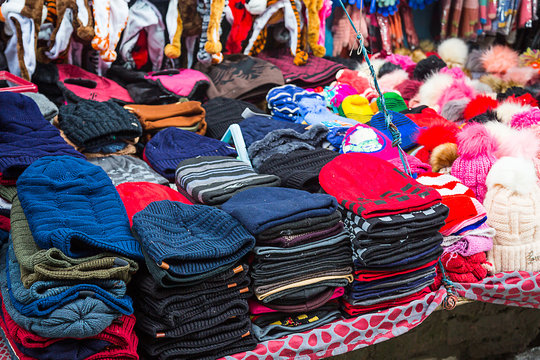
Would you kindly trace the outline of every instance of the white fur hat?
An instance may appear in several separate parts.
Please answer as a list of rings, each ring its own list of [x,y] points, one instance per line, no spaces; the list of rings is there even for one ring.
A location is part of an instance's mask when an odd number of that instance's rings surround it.
[[[487,223],[497,231],[493,241],[493,249],[488,252],[488,261],[493,264],[496,272],[507,271],[540,271],[540,189],[536,182],[537,178],[532,161],[520,158],[503,157],[494,164],[487,177],[486,182],[488,190],[484,202],[488,218]]]

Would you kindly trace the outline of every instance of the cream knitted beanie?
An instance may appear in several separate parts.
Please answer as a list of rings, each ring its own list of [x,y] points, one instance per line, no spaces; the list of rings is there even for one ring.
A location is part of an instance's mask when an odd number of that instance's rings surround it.
[[[536,183],[537,179],[533,162],[522,158],[504,157],[495,163],[488,174],[486,182],[488,190],[484,202],[488,218],[487,223],[497,231],[493,241],[493,248],[488,254],[488,261],[493,264],[496,272],[507,271],[540,271],[540,189]]]

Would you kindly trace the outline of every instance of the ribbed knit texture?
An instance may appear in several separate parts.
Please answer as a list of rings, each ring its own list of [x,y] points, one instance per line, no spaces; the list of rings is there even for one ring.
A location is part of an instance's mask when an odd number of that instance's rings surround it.
[[[402,96],[397,93],[393,92],[389,92],[382,94],[385,100],[385,104],[388,110],[399,112],[404,111],[409,109],[405,102]],[[376,102],[379,110],[381,111],[382,107],[382,103],[380,98],[377,98]]]
[[[314,150],[297,150],[287,154],[276,154],[264,161],[258,169],[259,173],[272,174],[281,178],[281,186],[303,190],[310,192],[318,192],[321,188],[318,181],[318,176],[320,171],[324,165],[339,155],[337,152],[325,149],[316,149]]]
[[[140,159],[132,156],[124,155],[116,155],[89,159],[88,161],[93,164],[101,167],[111,179],[115,186],[127,182],[147,182],[168,185],[169,181],[149,167],[147,163]]]
[[[393,111],[388,111],[391,115],[392,119],[392,123],[397,127],[401,134],[401,141],[402,139],[401,147],[406,151],[412,148],[416,145],[415,140],[419,127],[410,119],[406,116],[400,113]],[[373,116],[368,124],[369,125],[377,129],[387,136],[392,141],[392,136],[389,130],[386,128],[384,115],[381,111]]]
[[[218,209],[203,205],[189,205],[165,200],[152,203],[133,217],[133,230],[139,237],[144,250],[153,260],[158,265],[165,263],[169,266],[169,271],[179,275],[189,275],[203,273],[227,264],[232,264],[249,252],[254,245],[255,240],[238,221],[226,213]]]
[[[277,176],[260,174],[255,173],[249,165],[242,161],[228,157],[214,156],[210,157],[199,157],[182,161],[179,165],[176,171],[176,186],[185,190],[189,195],[200,203],[211,205],[218,205],[223,203],[229,199],[235,194],[246,189],[255,187],[264,186],[271,187],[280,185],[280,180]]]
[[[1,92],[0,97],[0,107],[2,111],[0,115],[0,178],[16,180],[22,171],[37,159],[49,155],[70,155],[76,157],[83,158],[85,157],[64,141],[55,127],[45,120],[35,102],[30,98],[20,94],[9,92]]]
[[[324,194],[311,194],[307,192],[295,189],[259,187],[245,190],[239,193],[223,204],[222,209],[236,218],[252,233],[256,235],[272,227],[307,218],[333,214],[337,209],[337,204],[336,199],[332,196]]]
[[[289,121],[284,121],[271,118],[264,116],[251,116],[240,123],[240,128],[241,128],[246,148],[249,148],[251,144],[256,141],[261,140],[269,133],[275,130],[282,129],[291,129],[297,132],[302,133],[306,131],[306,125],[297,124]]]
[[[92,297],[100,300],[110,307],[126,315],[132,314],[133,310],[131,298],[126,295],[126,286],[125,282],[118,280],[94,280],[88,283],[80,283],[76,284],[66,281],[39,281],[35,283],[27,290],[23,285],[21,279],[21,274],[19,265],[16,261],[11,245],[8,251],[7,265],[6,272],[9,292],[13,306],[19,311],[27,315],[41,316],[46,315],[68,303],[78,298]]]
[[[146,146],[144,152],[145,161],[147,161],[151,167],[170,181],[174,181],[176,168],[181,161],[199,156],[229,156],[236,157],[237,153],[231,146],[224,142],[199,135],[188,131],[175,128],[167,128],[157,133]]]
[[[486,181],[487,175],[492,166],[497,160],[495,156],[490,153],[486,153],[473,158],[469,157],[461,156],[456,159],[452,165],[451,174],[457,178],[466,186],[472,190],[479,201],[483,203],[487,190]]]
[[[77,103],[65,105],[60,108],[58,120],[60,127],[68,138],[76,145],[83,148],[101,146],[125,140],[131,140],[142,135],[142,127],[135,115],[132,114],[113,101],[101,102],[90,100],[82,100]]]
[[[222,97],[216,97],[218,98],[211,99],[202,105],[206,112],[207,131],[206,136],[216,139],[221,139],[230,125],[240,123],[245,119],[241,116],[245,109],[248,109],[257,113],[262,113],[262,111],[253,104],[239,100]]]
[[[14,197],[11,218],[12,229],[11,234],[15,255],[21,266],[21,280],[26,288],[38,280],[67,280],[104,279],[117,279],[128,282],[133,274],[138,270],[138,263],[128,258],[114,256],[114,254],[104,253],[90,257],[77,259],[69,257],[56,248],[52,248],[45,250],[39,248],[34,240],[27,221],[17,196]]]
[[[110,179],[102,169],[84,160],[66,156],[60,157],[45,157],[33,163],[20,177],[17,183],[18,195],[24,212],[37,245],[44,249],[55,247],[61,250],[64,254],[74,257],[83,257],[106,251],[114,252],[135,259],[143,259],[140,246],[131,234],[126,211],[116,190]]]

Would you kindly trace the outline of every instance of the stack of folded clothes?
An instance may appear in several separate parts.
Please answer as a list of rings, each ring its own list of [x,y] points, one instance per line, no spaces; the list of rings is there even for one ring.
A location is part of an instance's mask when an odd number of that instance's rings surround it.
[[[61,106],[59,111],[58,126],[66,139],[78,150],[84,153],[88,158],[106,156],[110,154],[123,155],[132,154],[136,152],[134,145],[142,134],[142,127],[135,115],[126,110],[112,100],[104,102],[89,100],[81,100],[77,103]]]
[[[143,259],[140,246],[130,232],[127,214],[111,181],[102,169],[84,160],[69,156],[54,156],[37,159],[19,176],[16,192],[0,187],[1,196],[12,197],[10,241],[2,248],[0,256],[0,279],[2,302],[1,327],[15,355],[22,359],[41,358],[46,355],[64,359],[93,359],[118,358],[137,359],[137,340],[134,331],[133,303],[127,293],[127,284],[138,268],[137,261]]]
[[[255,240],[237,220],[221,210],[210,206],[185,204],[177,201],[163,200],[153,202],[133,216],[133,232],[142,245],[148,271],[141,272],[135,297],[136,327],[141,340],[139,352],[148,359],[177,359],[182,358],[215,359],[223,356],[254,349],[256,343],[249,319],[247,299],[251,295],[249,279],[247,275],[248,268],[241,260],[254,246]]]
[[[147,140],[148,140],[157,132],[166,128],[173,127],[197,133],[201,135],[205,135],[207,127],[205,119],[205,110],[197,100],[163,105],[150,105],[132,104],[126,105],[123,107],[136,115],[142,126]]]
[[[320,183],[324,190],[337,198],[345,225],[352,241],[354,264],[354,281],[347,290],[344,298],[343,307],[346,314],[351,316],[383,309],[407,303],[426,294],[433,283],[436,275],[436,264],[442,252],[441,243],[443,239],[439,232],[448,214],[448,210],[441,202],[441,197],[435,190],[420,184],[386,161],[371,155],[360,153],[348,153],[340,156],[330,162],[320,172]]]
[[[256,299],[250,302],[251,313],[258,315],[253,319],[253,331],[259,341],[273,339],[293,332],[306,330],[320,326],[337,318],[339,314],[337,302],[327,303],[343,294],[343,287],[352,282],[352,257],[349,238],[343,227],[335,198],[325,194],[313,194],[295,189],[258,187],[245,190],[235,195],[222,205],[222,209],[238,219],[256,238],[257,244],[253,250],[253,260],[250,273]],[[305,315],[310,321],[301,321],[298,327],[288,320],[291,315],[297,319],[305,319]]]
[[[449,215],[440,233],[444,236],[442,244],[444,251],[441,261],[445,269],[447,277],[452,281],[465,283],[478,282],[485,278],[493,267],[488,263],[486,253],[492,249],[495,230],[486,224],[487,212],[483,205],[477,200],[473,191],[453,176],[448,174],[428,173],[419,177],[418,182],[431,187],[438,191],[442,197],[442,203],[449,208]],[[439,278],[443,276],[439,273]]]

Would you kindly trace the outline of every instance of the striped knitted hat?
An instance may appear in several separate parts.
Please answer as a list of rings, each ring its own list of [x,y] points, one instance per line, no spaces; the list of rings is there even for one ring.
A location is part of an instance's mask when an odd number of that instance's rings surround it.
[[[111,179],[114,185],[117,186],[120,184],[128,182],[147,182],[159,184],[168,185],[169,181],[150,168],[150,167],[147,163],[140,159],[129,155],[116,155],[114,156],[108,156],[88,159],[89,162],[102,168]]]
[[[219,209],[203,205],[190,205],[165,200],[152,203],[133,217],[133,229],[147,255],[159,266],[169,272],[179,275],[190,275],[204,273],[225,265],[232,264],[248,253],[254,246],[255,240],[239,222],[231,216]]]
[[[210,157],[199,157],[182,161],[179,165],[176,171],[176,184],[179,190],[182,189],[198,202],[208,205],[218,205],[223,203],[237,193],[249,188],[261,186],[266,186],[271,187],[280,185],[280,178],[274,175],[259,175],[247,164],[242,161],[228,157],[218,156]]]
[[[34,239],[39,246],[44,249],[55,247],[61,250],[64,254],[74,257],[83,257],[106,251],[114,252],[135,259],[143,259],[140,247],[131,234],[126,211],[114,186],[105,172],[99,167],[91,164],[85,160],[67,156],[48,157],[40,159],[27,168],[19,178],[17,182],[18,195]]]

